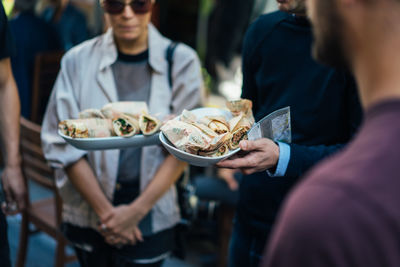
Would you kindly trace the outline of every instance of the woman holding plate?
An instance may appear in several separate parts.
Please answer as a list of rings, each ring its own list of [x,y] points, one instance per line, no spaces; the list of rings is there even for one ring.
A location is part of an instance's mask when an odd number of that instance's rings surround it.
[[[175,190],[173,185],[183,171],[185,165],[163,151],[160,146],[152,146],[119,150],[93,151],[89,152],[76,149],[66,143],[57,133],[58,122],[72,118],[77,118],[80,111],[93,108],[99,109],[108,103],[120,101],[145,101],[148,105],[150,114],[156,114],[161,117],[170,114],[180,114],[183,109],[193,109],[201,104],[202,94],[202,81],[199,61],[194,51],[184,44],[179,44],[173,54],[173,64],[169,64],[165,55],[172,42],[161,35],[150,22],[151,13],[154,0],[103,0],[101,3],[111,27],[105,34],[84,43],[70,50],[63,58],[60,73],[55,85],[45,116],[42,132],[43,149],[46,157],[55,169],[60,193],[63,200],[63,231],[73,245],[82,266],[160,266],[172,249],[174,234],[173,228],[180,219]],[[171,76],[173,83],[168,83]],[[170,66],[172,71],[169,77]]]

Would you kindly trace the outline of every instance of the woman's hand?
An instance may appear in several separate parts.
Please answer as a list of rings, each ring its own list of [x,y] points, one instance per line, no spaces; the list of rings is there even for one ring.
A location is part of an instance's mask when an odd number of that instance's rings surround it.
[[[99,228],[100,233],[105,237],[106,241],[112,245],[121,244],[128,244],[126,243],[134,244],[138,241],[143,241],[142,234],[137,226],[140,220],[147,214],[140,209],[134,204],[129,205],[122,205],[115,207],[109,211],[109,213],[104,215],[101,219],[101,224]]]

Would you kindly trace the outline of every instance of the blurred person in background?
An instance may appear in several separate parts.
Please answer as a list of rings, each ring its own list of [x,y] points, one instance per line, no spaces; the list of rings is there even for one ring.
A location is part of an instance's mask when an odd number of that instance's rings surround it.
[[[234,55],[239,54],[240,53],[243,37],[250,22],[250,20],[256,0],[249,0],[245,1],[235,0],[219,0],[215,2],[215,6],[210,16],[208,24],[207,49],[206,64],[208,71],[213,78],[217,78],[216,62],[223,63],[228,68]]]
[[[61,40],[62,48],[66,51],[78,44],[88,39],[89,37],[87,26],[87,21],[85,15],[78,9],[74,5],[70,3],[70,0],[49,0],[50,4],[43,12],[42,17],[48,22],[53,25]]]
[[[57,134],[59,122],[66,119],[77,118],[80,111],[90,108],[100,108],[109,102],[124,101],[144,101],[148,104],[150,114],[166,115],[171,114],[179,114],[185,109],[189,110],[201,105],[203,84],[200,63],[195,51],[182,43],[177,46],[173,55],[173,65],[169,65],[165,55],[172,42],[160,34],[150,22],[154,1],[150,0],[105,0],[101,2],[111,27],[105,34],[84,43],[70,50],[63,58],[60,73],[55,85],[44,119],[42,131],[43,149],[46,157],[56,169],[56,174],[63,202],[63,229],[66,236],[73,244],[81,266],[160,266],[174,246],[174,227],[180,219],[174,184],[183,172],[185,164],[166,154],[160,146],[152,146],[119,150],[94,151],[90,152],[79,150],[69,145]],[[168,67],[172,68],[172,88],[168,81]]]
[[[219,163],[220,167],[239,169],[245,174],[239,186],[239,199],[231,242],[230,255],[230,266],[258,266],[261,257],[281,204],[287,193],[303,174],[319,161],[343,148],[356,131],[361,119],[361,110],[354,80],[346,71],[321,65],[313,59],[311,53],[312,33],[309,21],[306,17],[305,0],[277,0],[280,11],[262,16],[251,25],[246,35],[243,50],[243,88],[242,97],[253,101],[253,110],[256,122],[275,110],[290,106],[291,118],[292,143],[275,142],[265,138],[254,141],[242,141],[239,146],[247,154]]]
[[[19,153],[19,125],[20,105],[16,85],[12,73],[10,61],[10,56],[14,53],[14,49],[10,33],[8,27],[7,18],[4,11],[2,3],[0,3],[0,127],[1,131],[0,138],[0,143],[5,166],[1,175],[2,191],[0,191],[0,197],[3,198],[3,192],[5,193],[5,201],[1,203],[0,214],[0,260],[1,266],[7,267],[11,267],[9,256],[9,249],[7,235],[7,226],[5,217],[3,211],[7,214],[13,214],[24,208],[25,194],[25,187],[20,166],[21,159]]]
[[[365,119],[357,136],[343,151],[316,167],[291,194],[285,204],[271,238],[265,266],[276,267],[296,266],[301,267],[381,267],[400,267],[400,213],[399,209],[400,201],[399,189],[400,185],[400,119],[400,0],[351,0],[347,1],[333,0],[307,0],[309,15],[313,25],[315,40],[313,49],[315,57],[322,62],[335,66],[345,66],[352,70],[358,82],[360,96],[365,113]]]
[[[18,87],[21,104],[21,115],[29,119],[31,110],[32,88],[33,77],[35,57],[40,53],[62,49],[59,41],[58,36],[54,29],[42,19],[36,16],[35,12],[36,0],[15,0],[13,11],[13,16],[9,23],[11,32],[16,46],[16,53],[11,57],[12,69]]]

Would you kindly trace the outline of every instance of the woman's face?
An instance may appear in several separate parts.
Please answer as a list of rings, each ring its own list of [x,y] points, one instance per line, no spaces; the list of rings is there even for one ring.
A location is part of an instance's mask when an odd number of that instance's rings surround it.
[[[124,41],[134,41],[138,39],[147,33],[147,28],[151,18],[152,0],[103,0],[103,10],[107,13],[110,25],[113,29],[114,35],[117,40]]]

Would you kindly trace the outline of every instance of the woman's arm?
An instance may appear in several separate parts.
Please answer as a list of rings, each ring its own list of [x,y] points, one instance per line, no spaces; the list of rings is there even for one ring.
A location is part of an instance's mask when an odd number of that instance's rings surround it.
[[[152,180],[146,188],[135,201],[128,205],[120,205],[109,212],[103,217],[102,222],[112,233],[125,236],[129,233],[133,233],[133,232],[140,221],[152,208],[155,204],[164,194],[177,180],[183,172],[186,164],[169,155],[163,162]],[[136,236],[140,241],[140,237]]]
[[[88,162],[85,158],[81,158],[81,159],[67,167],[65,169],[69,179],[73,185],[89,204],[93,209],[99,217],[101,219],[112,209],[112,205],[103,192]]]

